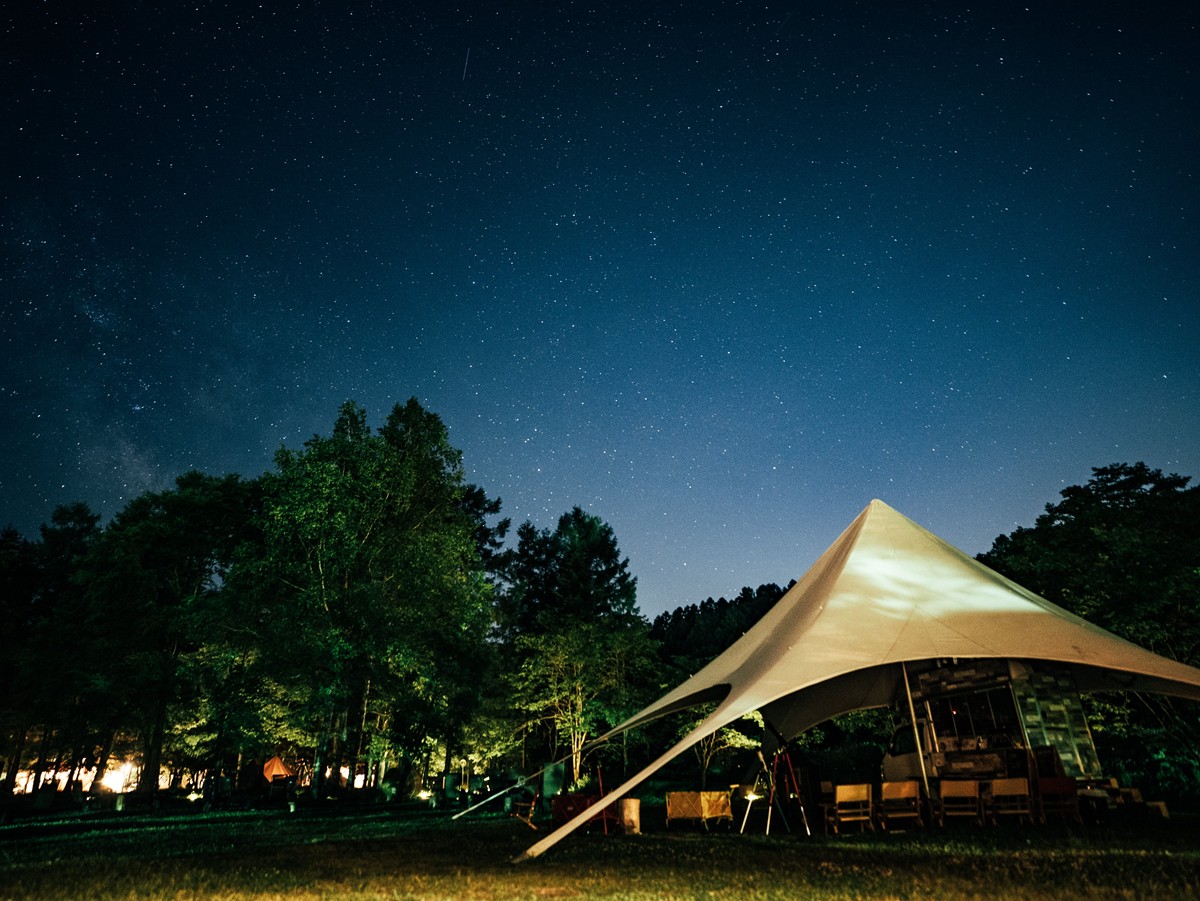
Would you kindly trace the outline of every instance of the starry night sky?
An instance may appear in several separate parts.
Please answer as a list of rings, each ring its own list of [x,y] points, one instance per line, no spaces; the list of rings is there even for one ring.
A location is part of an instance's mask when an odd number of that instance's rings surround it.
[[[6,6],[0,91],[0,517],[33,538],[56,504],[82,499],[108,518],[139,492],[168,488],[185,469],[258,476],[279,446],[329,432],[342,400],[363,403],[375,424],[411,395],[444,419],[474,481],[504,501],[504,514],[548,528],[576,504],[612,524],[647,614],[799,575],[874,496],[972,554],[1036,516],[1065,486],[1086,482],[1095,466],[1128,461],[1200,477],[1199,12],[1194,4],[796,2],[422,3],[47,3]]]

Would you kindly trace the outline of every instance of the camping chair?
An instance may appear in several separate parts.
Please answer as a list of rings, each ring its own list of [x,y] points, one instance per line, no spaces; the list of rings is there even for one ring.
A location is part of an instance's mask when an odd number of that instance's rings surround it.
[[[1028,779],[1024,777],[1008,777],[991,781],[991,796],[989,804],[989,815],[992,823],[998,823],[1000,817],[1008,816],[1015,817],[1018,823],[1025,818],[1031,825],[1034,821],[1034,808]]]
[[[884,830],[890,829],[897,823],[911,822],[917,827],[923,827],[921,787],[917,780],[906,780],[902,781],[886,781],[882,783],[879,805],[877,810],[879,827]]]
[[[1083,822],[1079,804],[1077,783],[1073,778],[1065,776],[1051,776],[1038,778],[1038,807],[1039,819],[1044,823],[1053,818]]]
[[[512,817],[521,821],[536,832],[538,828],[532,819],[536,813],[541,796],[540,790],[531,797],[513,797],[510,811]]]
[[[672,791],[666,793],[666,804],[667,826],[676,820],[698,820],[707,831],[709,820],[715,819],[732,822],[731,793],[727,791],[722,792],[712,791],[697,792],[693,791]]]
[[[860,830],[874,828],[871,788],[869,784],[836,785],[834,796],[834,802],[826,811],[826,830],[839,834],[843,824],[856,824]]]
[[[940,785],[936,813],[939,825],[944,826],[947,818],[965,817],[974,819],[978,825],[982,825],[982,813],[979,783],[977,780],[943,780]]]
[[[823,817],[827,817],[834,804],[834,786],[832,781],[822,780],[819,785],[819,803]]]

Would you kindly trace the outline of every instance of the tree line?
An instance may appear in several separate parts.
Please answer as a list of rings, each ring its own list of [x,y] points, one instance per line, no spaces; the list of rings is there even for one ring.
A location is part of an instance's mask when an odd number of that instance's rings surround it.
[[[0,535],[0,615],[5,623],[0,669],[0,803],[18,790],[18,772],[37,774],[26,790],[72,784],[86,771],[98,787],[115,761],[138,761],[137,792],[154,794],[166,772],[172,784],[235,782],[248,765],[278,754],[298,769],[304,789],[319,797],[360,786],[408,790],[429,776],[461,771],[525,774],[554,759],[566,759],[568,781],[582,781],[594,763],[623,772],[682,726],[677,721],[651,724],[614,746],[588,752],[588,742],[654,699],[723,650],[779,599],[785,589],[773,584],[679,608],[648,621],[637,608],[636,581],[608,523],[578,507],[564,513],[553,530],[525,523],[512,532],[499,501],[469,481],[442,419],[410,398],[373,431],[357,403],[343,404],[328,435],[315,435],[298,450],[279,449],[272,469],[257,479],[186,472],[171,489],[136,496],[103,527],[99,515],[80,503],[57,507],[34,541],[7,527]],[[1200,663],[1198,494],[1186,480],[1138,464],[1098,468],[1089,484],[1069,489],[1033,526],[1001,537],[981,559],[1035,591],[1125,637],[1184,662]],[[1198,786],[1194,715],[1165,702],[1100,697],[1092,709],[1098,739],[1131,774]],[[745,748],[752,737],[716,735],[699,760],[702,774],[723,749]],[[851,733],[832,724],[818,734],[833,742]]]
[[[11,797],[22,770],[57,788],[87,772],[98,786],[115,759],[139,761],[138,792],[154,793],[166,771],[174,782],[235,779],[246,763],[279,754],[299,768],[301,779],[318,798],[347,784],[412,786],[414,774],[493,766],[500,759],[521,769],[566,755],[575,781],[584,773],[583,744],[632,712],[659,690],[656,645],[636,604],[636,584],[610,525],[578,508],[563,514],[554,530],[522,524],[507,547],[510,520],[499,518],[501,503],[465,479],[463,463],[440,418],[413,399],[394,408],[374,432],[362,407],[344,403],[328,435],[315,435],[298,450],[279,449],[272,470],[255,480],[187,472],[168,490],[139,495],[101,528],[100,517],[81,502],[56,508],[35,542],[8,528],[0,536],[0,587],[6,638],[0,666],[1,795]]]
[[[1060,501],[1048,504],[1033,525],[996,538],[991,549],[977,559],[1045,598],[1119,636],[1169,658],[1200,668],[1200,486],[1189,487],[1190,477],[1165,473],[1140,462],[1097,467],[1086,484],[1063,489]],[[1105,770],[1124,784],[1153,787],[1167,797],[1200,803],[1200,704],[1149,694],[1101,693],[1084,697],[1092,734]]]

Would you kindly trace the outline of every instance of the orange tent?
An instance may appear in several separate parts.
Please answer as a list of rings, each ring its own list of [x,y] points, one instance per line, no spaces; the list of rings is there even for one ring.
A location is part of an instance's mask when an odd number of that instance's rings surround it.
[[[269,760],[264,764],[263,771],[264,777],[268,782],[272,782],[277,778],[281,779],[293,776],[293,772],[291,768],[286,765],[278,755]]]

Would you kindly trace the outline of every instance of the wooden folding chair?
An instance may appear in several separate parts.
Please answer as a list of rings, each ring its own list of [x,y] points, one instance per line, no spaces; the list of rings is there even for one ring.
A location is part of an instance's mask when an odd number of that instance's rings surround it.
[[[834,802],[834,786],[832,781],[826,780],[822,780],[819,784],[819,802],[822,818],[827,819],[833,808]]]
[[[942,780],[939,787],[939,796],[936,808],[938,824],[944,826],[947,818],[973,818],[978,825],[982,825],[982,812],[979,782],[975,780]]]
[[[879,803],[877,809],[877,816],[880,827],[885,830],[893,828],[898,824],[910,823],[918,827],[924,826],[923,818],[921,790],[920,783],[914,779],[903,781],[886,781],[882,783]]]
[[[688,791],[674,791],[666,793],[667,826],[677,820],[698,820],[707,831],[709,820],[719,820],[732,821],[731,793],[727,791],[723,792],[711,791],[700,792]]]
[[[700,793],[692,791],[670,791],[665,794],[666,810],[666,822],[668,829],[673,821],[703,821],[703,814]]]
[[[1025,818],[1032,825],[1035,815],[1029,780],[1024,777],[1008,777],[991,781],[990,798],[988,805],[989,817],[993,823],[998,823],[1000,817],[1015,817],[1018,822]]]
[[[836,785],[833,804],[826,812],[826,829],[836,834],[840,833],[842,825],[857,825],[860,830],[869,829],[873,831],[874,823],[871,788],[869,784]]]
[[[539,828],[533,821],[541,797],[540,792],[536,792],[531,799],[527,797],[514,797],[510,810],[512,817],[524,823],[536,832]]]

